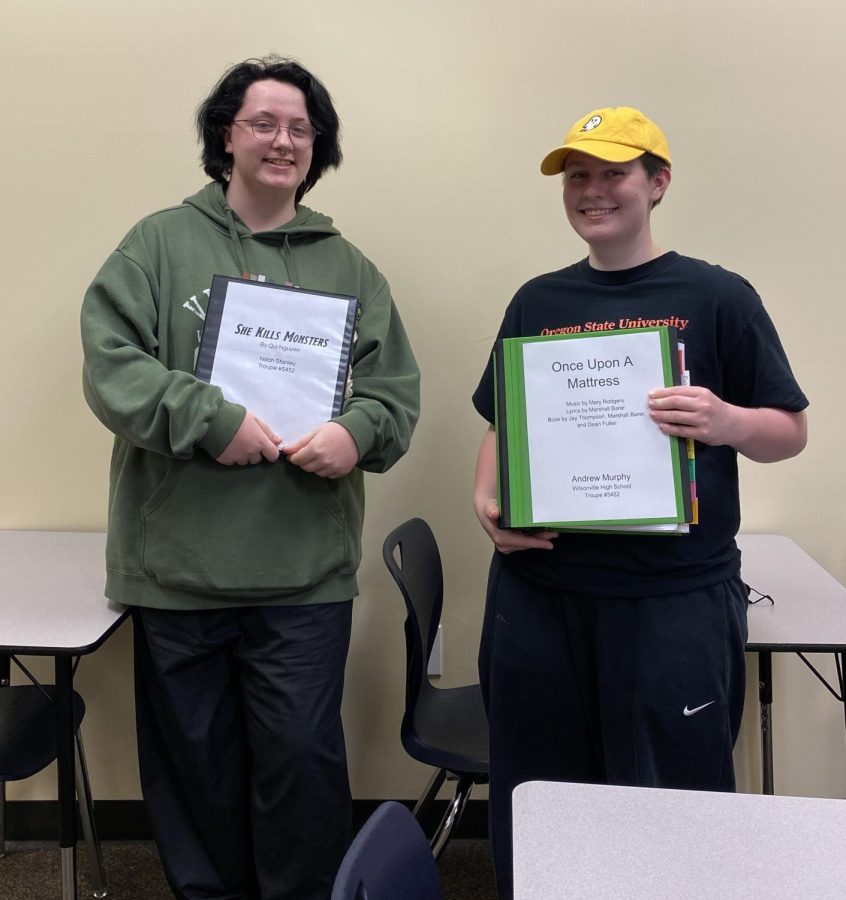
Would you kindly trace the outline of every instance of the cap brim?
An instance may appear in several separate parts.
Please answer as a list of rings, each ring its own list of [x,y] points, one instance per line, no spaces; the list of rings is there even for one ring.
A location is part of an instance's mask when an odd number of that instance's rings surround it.
[[[610,162],[629,162],[641,156],[645,151],[612,143],[594,140],[584,140],[569,143],[550,151],[541,162],[540,171],[545,175],[554,175],[563,171],[566,157],[573,151],[578,151],[602,160]]]

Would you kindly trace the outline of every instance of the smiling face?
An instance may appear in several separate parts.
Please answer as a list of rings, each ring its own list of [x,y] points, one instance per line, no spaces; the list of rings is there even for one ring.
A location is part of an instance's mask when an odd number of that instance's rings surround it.
[[[651,237],[650,216],[653,203],[661,197],[669,185],[670,173],[666,168],[650,177],[639,159],[624,163],[607,162],[574,150],[565,160],[563,200],[568,220],[574,229],[589,245],[591,262],[599,262],[598,268],[622,268],[637,265],[652,258],[655,250]]]
[[[225,149],[232,157],[231,176],[226,195],[233,208],[240,213],[239,207],[258,205],[265,208],[271,203],[291,218],[295,215],[295,195],[298,187],[306,177],[312,162],[312,147],[293,147],[287,129],[282,127],[271,142],[262,142],[255,137],[249,123],[257,119],[273,120],[280,125],[310,124],[304,93],[289,83],[268,79],[252,83],[245,93],[243,102],[234,119],[248,121],[234,121],[225,131]]]

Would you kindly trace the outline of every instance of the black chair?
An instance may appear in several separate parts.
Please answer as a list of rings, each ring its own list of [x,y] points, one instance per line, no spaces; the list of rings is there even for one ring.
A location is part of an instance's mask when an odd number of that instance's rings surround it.
[[[387,801],[379,806],[366,822],[353,841],[342,862],[334,883],[331,900],[443,900],[435,860],[423,832],[411,812],[403,805],[394,801]]]
[[[427,672],[427,666],[440,621],[443,601],[443,575],[440,555],[434,535],[425,520],[413,518],[389,533],[383,544],[383,558],[404,599],[407,610],[405,629],[407,660],[406,705],[401,727],[401,740],[409,756],[436,769],[414,809],[414,815],[420,820],[447,777],[457,780],[455,794],[430,842],[434,857],[438,857],[464,810],[473,785],[487,783],[489,774],[489,750],[488,727],[479,684],[441,689],[431,684]]]
[[[56,733],[55,688],[51,685],[41,685],[15,657],[0,656],[0,856],[5,855],[5,782],[20,780],[36,774],[56,759]],[[74,726],[76,747],[75,760],[75,778],[83,835],[87,846],[94,897],[106,897],[107,891],[100,845],[96,832],[90,786],[82,741],[79,728],[85,712],[84,701],[75,690],[73,696]],[[10,686],[10,658],[32,680],[32,684]]]

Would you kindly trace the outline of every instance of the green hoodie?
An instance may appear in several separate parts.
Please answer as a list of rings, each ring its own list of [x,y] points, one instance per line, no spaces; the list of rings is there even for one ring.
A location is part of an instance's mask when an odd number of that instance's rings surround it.
[[[419,411],[419,372],[385,278],[355,247],[343,239],[329,218],[300,205],[294,219],[273,231],[253,233],[229,210],[221,185],[213,182],[178,206],[155,213],[137,224],[109,257],[86,293],[82,310],[84,396],[98,419],[116,435],[112,457],[108,519],[106,596],[126,604],[175,609],[221,608],[225,606],[338,602],[355,596],[364,505],[363,471],[384,472],[406,452]],[[213,274],[240,276],[247,272],[277,283],[290,283],[316,291],[356,295],[362,304],[352,372],[352,393],[337,420],[351,433],[361,456],[357,468],[341,479],[327,479],[306,472],[285,460],[242,467],[221,465],[215,461],[236,434],[246,409],[225,399],[220,389],[192,375]]]

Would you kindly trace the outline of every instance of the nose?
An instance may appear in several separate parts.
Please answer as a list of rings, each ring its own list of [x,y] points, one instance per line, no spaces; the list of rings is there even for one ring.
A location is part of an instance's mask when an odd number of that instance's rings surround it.
[[[596,176],[592,175],[588,175],[582,185],[582,193],[591,196],[602,195],[601,180]]]
[[[272,145],[275,147],[293,147],[287,126],[280,125]]]

